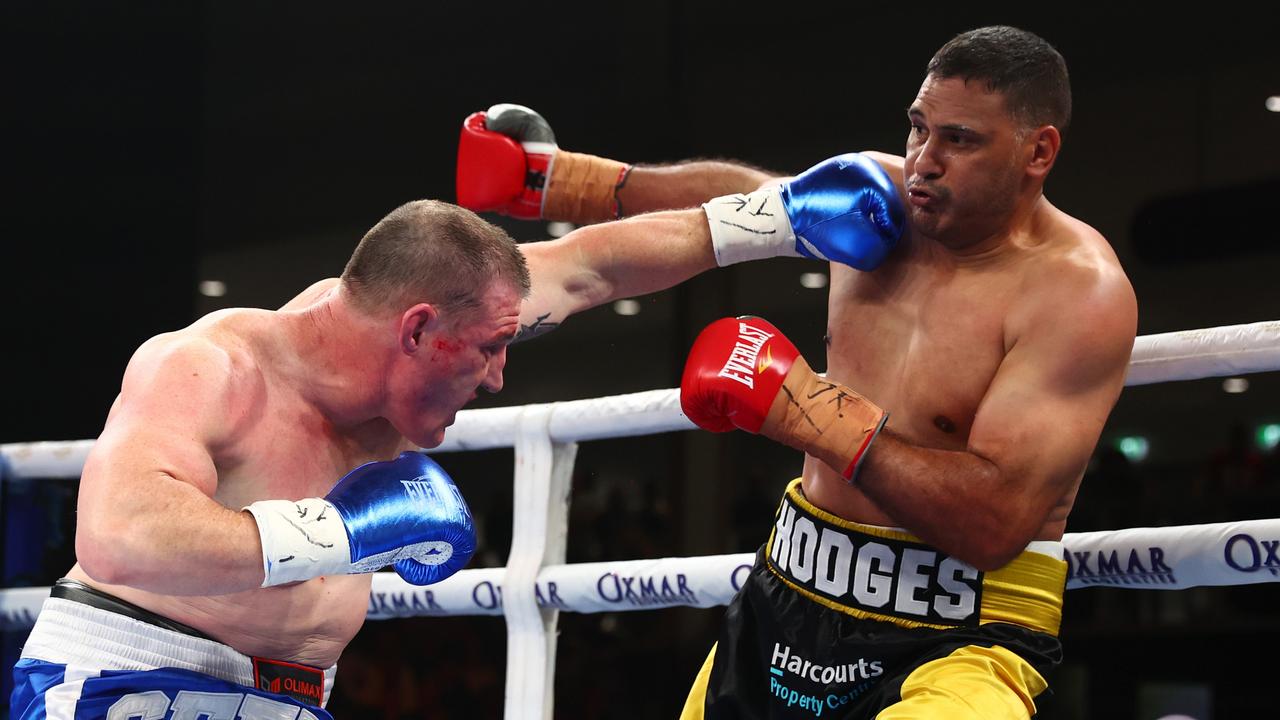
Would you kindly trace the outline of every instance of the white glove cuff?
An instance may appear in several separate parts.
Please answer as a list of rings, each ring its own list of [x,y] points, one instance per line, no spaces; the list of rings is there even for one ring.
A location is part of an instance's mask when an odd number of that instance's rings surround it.
[[[305,498],[297,501],[281,500],[265,500],[256,502],[243,509],[252,514],[257,522],[263,550],[264,587],[304,580],[327,574],[345,574],[351,572],[350,545],[345,526],[335,507],[323,498]]]
[[[735,194],[714,198],[702,206],[706,213],[717,263],[721,267],[740,262],[786,255],[798,256],[795,247],[796,239],[782,202],[779,188],[775,186],[758,190],[748,194]]]

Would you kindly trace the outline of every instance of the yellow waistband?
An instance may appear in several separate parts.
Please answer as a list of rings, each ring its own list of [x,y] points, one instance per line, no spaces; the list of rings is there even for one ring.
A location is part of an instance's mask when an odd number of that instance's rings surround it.
[[[905,531],[851,522],[815,507],[803,496],[799,478],[790,483],[782,499],[766,549],[766,565],[782,581],[811,600],[856,617],[887,621],[909,627],[955,628],[997,622],[1010,623],[1054,635],[1059,631],[1067,568],[1063,559],[1028,549],[1002,568],[984,573],[928,545]]]

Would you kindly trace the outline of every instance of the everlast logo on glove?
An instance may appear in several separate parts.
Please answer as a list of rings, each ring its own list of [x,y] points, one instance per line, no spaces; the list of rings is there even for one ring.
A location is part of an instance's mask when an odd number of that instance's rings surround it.
[[[318,707],[323,704],[325,681],[324,671],[315,667],[263,658],[253,657],[254,683],[258,689],[287,696],[302,703]]]
[[[762,318],[745,316],[718,320],[705,327],[692,346],[681,380],[681,407],[687,417],[701,428],[720,433],[736,428],[763,435],[814,456],[850,480],[855,479],[865,453],[887,419],[887,412],[846,386],[829,381],[814,371],[780,330]]]
[[[750,388],[754,388],[755,367],[761,348],[774,335],[759,328],[754,327],[744,322],[739,322],[738,341],[732,349],[728,359],[717,376],[740,382]],[[761,360],[760,371],[766,370],[772,359],[767,356]]]

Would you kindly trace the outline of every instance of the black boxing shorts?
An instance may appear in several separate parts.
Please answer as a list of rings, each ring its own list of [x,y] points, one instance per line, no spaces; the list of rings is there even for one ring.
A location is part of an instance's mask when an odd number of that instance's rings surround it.
[[[985,573],[942,553],[902,531],[847,522],[808,503],[797,479],[789,485],[776,515],[775,527],[743,586],[727,610],[721,634],[696,679],[681,716],[683,720],[739,718],[980,718],[1029,717],[1035,713],[1034,698],[1047,687],[1041,673],[1062,660],[1058,636],[1066,574],[1060,543],[1038,541],[1001,569]]]

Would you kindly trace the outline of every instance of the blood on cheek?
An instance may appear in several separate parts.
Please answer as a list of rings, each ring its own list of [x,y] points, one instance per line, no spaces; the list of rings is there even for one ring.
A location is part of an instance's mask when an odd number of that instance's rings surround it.
[[[433,350],[430,362],[442,364],[447,368],[452,366],[456,356],[463,348],[463,344],[455,339],[445,338],[438,338],[433,341],[432,346]]]

